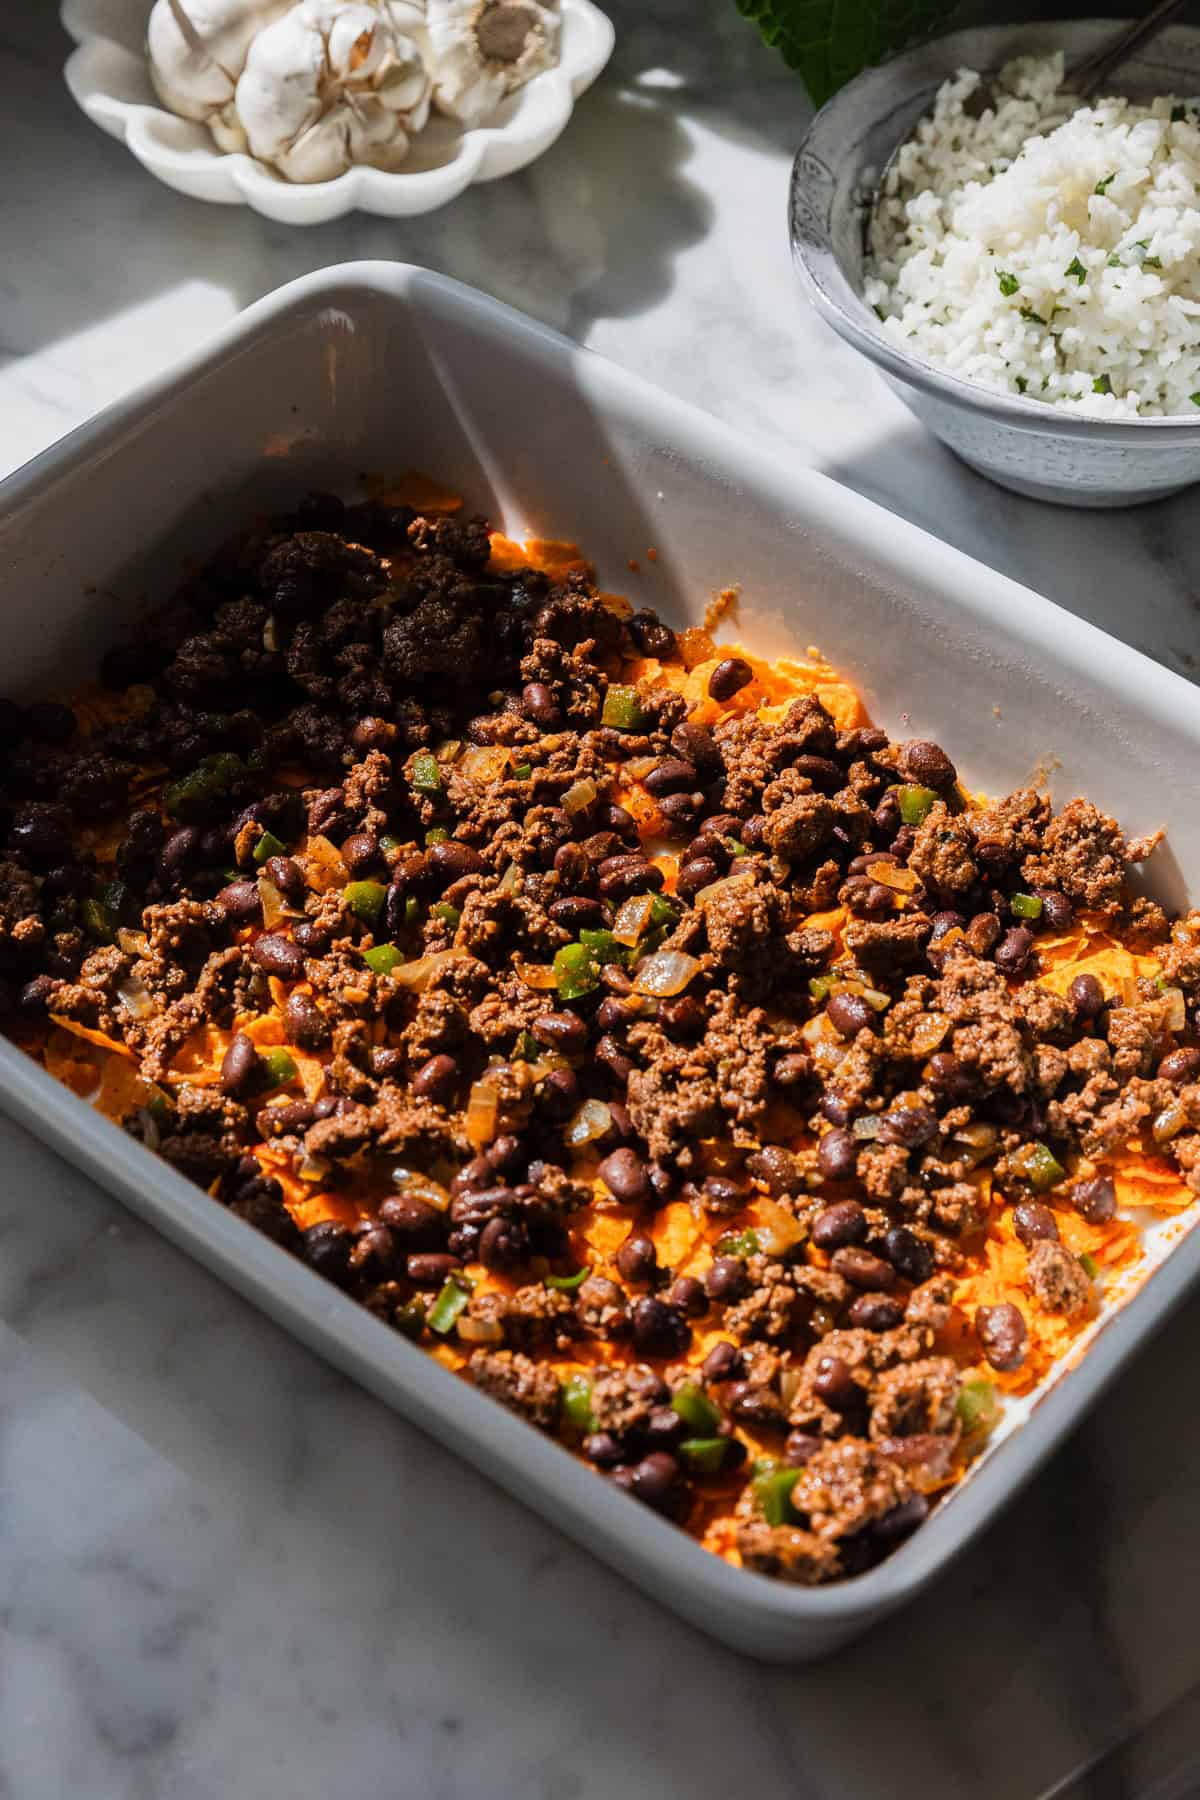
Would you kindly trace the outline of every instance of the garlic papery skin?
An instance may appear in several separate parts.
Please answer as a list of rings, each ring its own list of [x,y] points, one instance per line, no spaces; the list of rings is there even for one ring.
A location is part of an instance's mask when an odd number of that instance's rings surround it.
[[[152,82],[163,105],[176,115],[208,125],[219,147],[231,151],[246,150],[246,139],[234,106],[235,91],[250,45],[257,33],[283,14],[294,0],[156,0],[147,26],[147,51]]]
[[[252,154],[292,182],[309,183],[332,180],[360,163],[391,171],[402,165],[411,135],[425,127],[433,88],[420,41],[423,9],[407,0],[302,0],[253,39],[235,94],[236,110]]]
[[[508,94],[558,62],[561,21],[556,5],[534,0],[427,0],[426,15],[435,80],[434,97],[439,110],[471,127],[484,121]]]

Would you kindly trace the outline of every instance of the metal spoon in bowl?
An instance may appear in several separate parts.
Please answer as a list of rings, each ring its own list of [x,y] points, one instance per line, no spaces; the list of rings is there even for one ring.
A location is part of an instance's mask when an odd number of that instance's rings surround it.
[[[1185,0],[1159,0],[1146,15],[1123,28],[1110,44],[1067,72],[1063,84],[1064,91],[1085,101],[1096,95],[1110,74],[1133,52],[1148,42],[1182,10]],[[977,119],[995,105],[995,96],[989,84],[982,82],[964,103],[963,111],[966,116]]]

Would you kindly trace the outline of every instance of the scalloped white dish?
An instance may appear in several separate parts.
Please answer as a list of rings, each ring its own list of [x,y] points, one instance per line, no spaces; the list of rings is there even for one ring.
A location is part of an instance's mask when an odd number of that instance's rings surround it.
[[[151,0],[63,0],[60,19],[77,45],[65,64],[64,77],[72,96],[91,120],[124,144],[149,172],[180,193],[218,204],[246,204],[264,216],[290,225],[318,224],[356,210],[388,217],[410,217],[443,207],[474,183],[498,179],[528,165],[550,148],[569,121],[576,99],[594,82],[610,58],[614,42],[613,23],[589,0],[560,0],[563,19],[559,65],[536,76],[499,106],[490,124],[465,130],[453,120],[435,116],[414,144],[407,166],[398,173],[358,167],[331,181],[304,185],[288,183],[251,155],[219,151],[205,126],[175,116],[159,104],[149,77],[143,45]]]

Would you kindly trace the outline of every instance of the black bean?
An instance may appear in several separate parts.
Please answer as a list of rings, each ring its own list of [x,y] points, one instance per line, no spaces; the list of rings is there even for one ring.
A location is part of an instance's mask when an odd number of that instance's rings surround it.
[[[158,857],[158,872],[160,880],[167,886],[175,887],[181,884],[188,869],[196,861],[201,842],[201,833],[194,826],[186,826],[175,831],[165,841]]]
[[[426,1061],[414,1075],[411,1082],[412,1093],[419,1098],[448,1106],[452,1101],[458,1084],[460,1073],[459,1064],[453,1056],[445,1053],[437,1053]]]
[[[43,973],[32,978],[21,990],[18,1003],[20,1011],[30,1016],[44,1016],[50,1008],[54,995],[62,984],[60,980]]]
[[[633,982],[626,972],[619,964],[611,963],[601,967],[601,981],[608,991],[620,997],[628,997],[633,991]]]
[[[889,1229],[884,1236],[884,1248],[887,1259],[900,1274],[916,1285],[928,1280],[933,1271],[933,1255],[928,1245],[924,1242],[907,1226],[899,1225]]]
[[[576,1015],[568,1012],[555,1012],[539,1016],[532,1022],[531,1033],[538,1043],[566,1054],[577,1054],[586,1047],[588,1032],[585,1022]]]
[[[742,1298],[748,1293],[750,1285],[748,1273],[742,1260],[736,1257],[717,1256],[713,1261],[705,1275],[705,1291],[709,1298],[723,1304],[730,1304]]]
[[[294,993],[289,996],[285,1005],[283,1018],[285,1037],[289,1043],[299,1048],[310,1050],[320,1048],[325,1042],[329,1034],[329,1028],[323,1015],[311,997],[305,994]]]
[[[379,1218],[387,1225],[406,1254],[437,1250],[444,1244],[446,1233],[446,1216],[428,1203],[413,1195],[395,1194],[384,1199],[379,1208]]]
[[[691,1042],[699,1038],[704,1031],[706,1020],[703,1008],[693,996],[682,995],[661,1002],[658,1011],[658,1022],[669,1038],[677,1042]]]
[[[560,1068],[551,1071],[540,1084],[537,1094],[538,1104],[544,1116],[557,1121],[566,1120],[578,1109],[581,1095],[578,1076],[571,1068]]]
[[[831,1022],[843,1037],[852,1037],[862,1030],[870,1027],[874,1017],[872,1010],[862,995],[847,992],[834,994],[827,1003],[827,1014]]]
[[[666,661],[676,656],[677,646],[675,633],[651,609],[642,609],[630,616],[625,622],[627,631],[635,646],[643,655]]]
[[[900,746],[899,757],[901,768],[910,781],[943,790],[953,786],[957,779],[956,767],[939,745],[926,740],[912,740]]]
[[[484,866],[482,857],[473,847],[453,839],[433,844],[427,853],[429,861],[438,879],[445,885],[460,880],[467,875],[480,873]]]
[[[675,1307],[687,1318],[699,1318],[708,1310],[705,1286],[696,1278],[689,1276],[681,1276],[674,1281],[667,1293],[667,1301]]]
[[[677,892],[684,898],[690,900],[704,888],[716,882],[719,878],[720,872],[717,866],[708,856],[693,856],[680,867],[677,879]]]
[[[461,1265],[458,1258],[445,1252],[409,1254],[406,1263],[406,1272],[410,1281],[420,1288],[440,1288],[448,1277]]]
[[[377,838],[370,832],[359,832],[347,837],[341,847],[341,856],[351,874],[357,878],[362,878],[382,860]],[[266,866],[271,873],[271,863],[287,861],[300,879],[300,889],[303,890],[303,877],[296,865],[290,858],[271,858]],[[271,875],[277,885],[287,894],[277,876]]]
[[[966,928],[966,942],[974,954],[982,958],[987,956],[1001,937],[1002,927],[997,914],[993,912],[981,912],[972,918]],[[1020,949],[1019,944],[1004,952],[1006,956],[1018,958],[1013,972],[1019,972],[1021,960],[1019,955]],[[998,950],[996,957],[997,964],[1003,969],[1005,965]],[[1032,945],[1032,935],[1024,928],[1016,928],[1024,933]]]
[[[740,658],[727,658],[719,662],[710,675],[707,686],[708,696],[722,704],[754,680],[753,671],[747,662]]]
[[[656,1297],[646,1296],[637,1300],[632,1310],[633,1342],[639,1355],[656,1358],[668,1358],[684,1354],[691,1340],[691,1328],[679,1310]]]
[[[600,1163],[597,1173],[616,1199],[625,1205],[646,1205],[654,1198],[644,1160],[630,1147],[623,1147],[614,1151]]]
[[[784,1448],[784,1460],[788,1467],[804,1467],[825,1445],[825,1441],[820,1435],[800,1430],[789,1432]]]
[[[600,1003],[595,1016],[596,1027],[603,1033],[623,1030],[641,1016],[642,1002],[634,996],[624,997],[610,994]]]
[[[749,1182],[740,1176],[727,1174],[712,1174],[703,1181],[703,1192],[711,1210],[720,1213],[731,1213],[746,1205],[753,1195]]]
[[[352,1274],[365,1281],[378,1282],[389,1279],[395,1273],[397,1262],[397,1245],[387,1226],[372,1220],[364,1220],[352,1228],[352,1245],[350,1264]]]
[[[831,1261],[832,1268],[854,1286],[867,1291],[876,1290],[889,1291],[894,1285],[896,1277],[895,1271],[890,1263],[862,1248],[849,1246],[835,1250]]]
[[[1094,974],[1086,973],[1074,977],[1067,991],[1067,997],[1078,1019],[1085,1021],[1095,1018],[1103,1009],[1106,1002],[1103,988]]]
[[[670,745],[680,759],[690,762],[706,779],[720,772],[722,765],[722,759],[710,732],[704,727],[684,720],[672,730]]]
[[[996,965],[1007,977],[1016,978],[1026,970],[1034,942],[1033,934],[1024,927],[1016,927],[1007,931],[996,948],[994,958]]]
[[[748,849],[760,849],[763,845],[765,833],[765,818],[760,814],[755,814],[745,819],[742,823],[740,831],[740,840]]]
[[[811,1231],[812,1243],[822,1250],[833,1251],[862,1242],[868,1232],[868,1222],[864,1209],[856,1200],[845,1200],[822,1209],[812,1221]]]
[[[871,1534],[876,1541],[887,1546],[900,1542],[918,1528],[929,1515],[930,1503],[925,1494],[913,1493],[875,1520],[871,1528]]]
[[[919,1148],[937,1135],[938,1123],[936,1115],[927,1107],[893,1105],[881,1118],[879,1137],[880,1142],[899,1145],[907,1149]]]
[[[835,1411],[846,1412],[858,1404],[861,1398],[861,1390],[853,1378],[851,1368],[842,1357],[835,1355],[825,1355],[818,1359],[814,1373],[812,1385],[814,1393]]]
[[[582,1443],[582,1449],[585,1456],[600,1467],[613,1467],[621,1462],[622,1450],[618,1441],[610,1432],[596,1432],[585,1437]]]
[[[492,1171],[503,1174],[512,1174],[523,1160],[527,1160],[527,1153],[520,1135],[511,1132],[502,1134],[494,1140],[485,1153],[487,1164]]]
[[[748,1155],[745,1166],[748,1174],[765,1185],[773,1196],[794,1195],[805,1191],[806,1183],[803,1171],[793,1153],[780,1145],[767,1145]]]
[[[642,855],[626,854],[606,857],[599,865],[598,874],[600,892],[605,898],[616,901],[661,889],[664,878],[662,868],[650,863]]]
[[[299,866],[292,858],[285,855],[275,855],[268,858],[265,864],[265,872],[286,900],[295,906],[305,898],[306,886],[303,873]],[[348,838],[347,843],[356,841]]]
[[[847,1315],[850,1326],[854,1328],[880,1332],[893,1329],[900,1325],[904,1316],[904,1309],[898,1301],[886,1294],[861,1294],[851,1305]]]
[[[1106,1224],[1115,1216],[1117,1209],[1115,1184],[1111,1175],[1104,1174],[1075,1184],[1070,1191],[1069,1198],[1076,1211],[1090,1223],[1097,1225]]]
[[[930,1083],[938,1093],[950,1099],[961,1099],[972,1091],[974,1082],[970,1072],[962,1065],[957,1056],[949,1052],[938,1052],[930,1059],[929,1070]]]
[[[531,681],[525,685],[522,691],[522,707],[527,717],[546,731],[556,730],[562,723],[562,713],[553,691],[546,683]]]
[[[965,928],[966,920],[962,914],[953,910],[942,910],[933,915],[931,923],[932,927],[929,942],[931,946],[936,944],[952,930]]]
[[[34,739],[45,743],[56,744],[63,743],[73,736],[77,728],[75,715],[68,706],[55,702],[34,702],[25,709],[24,722],[27,730]]]
[[[642,1501],[657,1510],[667,1503],[679,1477],[679,1466],[674,1457],[664,1451],[655,1451],[643,1458],[632,1470],[632,1492]]]
[[[648,772],[643,779],[643,785],[650,794],[657,798],[691,791],[696,785],[698,775],[694,764],[682,759],[665,759]]]
[[[307,1228],[301,1235],[301,1255],[314,1271],[338,1285],[345,1285],[350,1276],[351,1237],[345,1227],[332,1221],[322,1221]]]
[[[553,859],[553,867],[566,887],[574,887],[582,883],[587,879],[589,866],[587,859],[579,844],[572,842],[562,843],[556,850]]]
[[[1027,1329],[1025,1319],[1019,1308],[1011,1303],[1002,1303],[998,1305],[978,1308],[975,1315],[975,1330],[987,1361],[997,1370],[1012,1370],[1020,1367],[1026,1357]]]
[[[829,1179],[838,1181],[850,1179],[854,1175],[859,1149],[859,1142],[850,1131],[842,1128],[835,1128],[822,1135],[818,1145],[818,1165],[821,1173]]]
[[[684,1422],[671,1406],[665,1405],[656,1408],[650,1413],[641,1429],[649,1443],[657,1448],[673,1448],[687,1429]]]
[[[834,1090],[828,1090],[823,1094],[819,1104],[819,1109],[823,1117],[836,1126],[844,1127],[849,1124],[852,1116],[852,1108],[844,1097]]]
[[[613,1078],[622,1087],[627,1083],[634,1066],[630,1058],[625,1055],[615,1038],[607,1034],[597,1041],[594,1051],[595,1058],[606,1066]]]
[[[233,1037],[222,1061],[219,1082],[222,1092],[231,1096],[238,1096],[246,1092],[252,1085],[259,1071],[259,1056],[253,1041],[243,1032],[238,1032]]]
[[[1034,890],[1035,894],[1042,899],[1043,905],[1040,922],[1044,927],[1054,931],[1064,931],[1070,927],[1075,917],[1074,909],[1069,899],[1057,891],[1039,888]]]
[[[1013,1210],[1013,1220],[1017,1237],[1027,1248],[1040,1239],[1058,1241],[1059,1231],[1055,1217],[1051,1209],[1037,1201],[1025,1200],[1018,1203]]]
[[[871,818],[877,840],[888,842],[894,839],[901,826],[901,818],[897,799],[894,794],[886,793],[875,808]]]
[[[34,806],[20,813],[11,827],[8,840],[11,847],[20,852],[35,868],[46,868],[74,861],[74,851],[68,822],[65,814],[59,817],[59,810]]]
[[[293,923],[293,941],[308,955],[321,955],[328,949],[332,934],[330,926],[326,923],[303,917]]]
[[[500,1271],[511,1269],[527,1259],[529,1252],[529,1235],[524,1225],[519,1221],[497,1217],[487,1222],[480,1235],[477,1252],[478,1260],[489,1270]]]
[[[371,1074],[380,1079],[399,1079],[405,1067],[405,1059],[402,1051],[393,1047],[378,1045],[371,1048],[368,1059]]]
[[[794,1051],[786,1054],[776,1061],[771,1070],[771,1078],[776,1085],[785,1089],[796,1087],[809,1079],[812,1073],[812,1062],[805,1052]]]
[[[715,1343],[706,1356],[701,1366],[701,1372],[706,1382],[715,1383],[736,1379],[740,1376],[744,1365],[742,1355],[737,1346],[725,1338]]]
[[[299,1100],[281,1105],[266,1107],[257,1115],[256,1126],[261,1136],[265,1138],[297,1134],[307,1129],[317,1116],[315,1103],[307,1100]]]
[[[838,764],[830,759],[812,755],[800,755],[791,764],[797,773],[807,778],[818,792],[834,793],[845,784],[845,774]]]
[[[602,820],[607,827],[624,838],[639,841],[639,832],[637,822],[627,809],[615,803],[607,803],[602,810]]]
[[[287,938],[275,933],[268,933],[258,938],[254,943],[252,953],[259,967],[269,974],[286,981],[295,981],[302,977],[304,970],[304,956],[301,950]]]
[[[396,737],[396,727],[383,718],[375,715],[361,717],[355,725],[351,734],[351,745],[362,757],[373,750],[386,750]]]
[[[647,1235],[632,1232],[618,1248],[615,1259],[618,1270],[624,1280],[634,1284],[644,1284],[653,1281],[658,1268],[656,1247]]]
[[[550,918],[557,925],[573,933],[585,928],[596,928],[603,924],[604,910],[599,900],[583,895],[569,895],[553,901],[548,908]]]

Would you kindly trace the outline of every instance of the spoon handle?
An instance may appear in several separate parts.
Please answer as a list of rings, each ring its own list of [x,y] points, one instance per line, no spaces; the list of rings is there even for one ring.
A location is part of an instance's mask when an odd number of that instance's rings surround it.
[[[1107,47],[1068,73],[1064,86],[1085,101],[1095,94],[1110,73],[1126,58],[1160,31],[1182,8],[1185,0],[1160,0],[1146,15],[1129,26]]]

